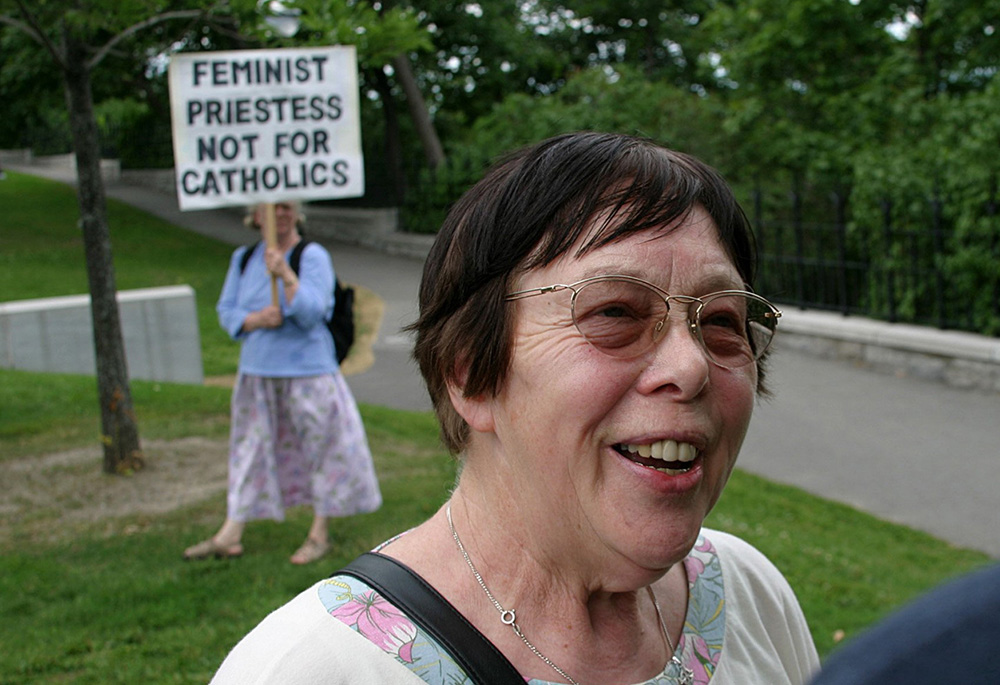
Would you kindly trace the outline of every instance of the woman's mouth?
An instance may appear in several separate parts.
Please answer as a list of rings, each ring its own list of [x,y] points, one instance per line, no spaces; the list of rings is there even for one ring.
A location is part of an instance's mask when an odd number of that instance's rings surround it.
[[[620,443],[612,446],[618,453],[636,463],[669,475],[679,475],[691,469],[698,454],[697,448],[692,444],[670,440],[663,440],[644,444],[628,444]]]

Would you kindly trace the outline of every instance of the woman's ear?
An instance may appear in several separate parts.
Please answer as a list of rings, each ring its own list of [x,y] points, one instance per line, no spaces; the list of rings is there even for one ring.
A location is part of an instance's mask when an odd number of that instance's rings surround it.
[[[493,405],[493,398],[484,395],[474,396],[466,396],[464,388],[465,388],[468,375],[468,365],[464,362],[457,364],[454,375],[447,382],[447,387],[451,403],[455,410],[474,432],[492,432],[494,428]]]

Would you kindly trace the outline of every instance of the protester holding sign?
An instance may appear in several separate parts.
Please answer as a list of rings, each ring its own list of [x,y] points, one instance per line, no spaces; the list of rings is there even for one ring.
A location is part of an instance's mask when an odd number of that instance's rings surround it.
[[[328,518],[375,511],[381,504],[381,497],[362,421],[352,394],[337,365],[333,340],[325,321],[332,315],[334,273],[328,252],[319,243],[308,243],[301,253],[298,274],[289,266],[288,255],[302,238],[299,231],[300,209],[297,203],[278,203],[274,208],[274,239],[253,247],[240,247],[234,252],[217,307],[221,326],[241,344],[239,372],[233,391],[227,517],[215,535],[185,550],[185,559],[239,557],[243,552],[242,535],[246,521],[261,519],[283,520],[286,507],[311,504],[315,515],[306,540],[290,559],[292,563],[307,564],[328,553]],[[248,216],[248,224],[265,232],[264,205],[256,205]],[[276,281],[277,303],[273,301],[272,281]]]

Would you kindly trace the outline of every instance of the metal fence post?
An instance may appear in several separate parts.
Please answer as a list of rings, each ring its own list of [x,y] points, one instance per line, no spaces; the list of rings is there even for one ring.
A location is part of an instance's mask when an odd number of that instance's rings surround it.
[[[837,272],[837,293],[841,312],[846,315],[849,311],[847,280],[846,226],[845,211],[845,199],[839,191],[835,191],[830,195],[834,207],[836,244],[838,257]]]
[[[936,190],[930,201],[932,213],[932,237],[934,253],[931,257],[931,261],[935,276],[935,304],[937,311],[938,328],[945,328],[947,323],[945,308],[945,294],[946,285],[939,256],[944,255],[944,244],[942,223],[942,203]]]
[[[883,264],[882,268],[885,269],[885,281],[888,312],[888,320],[895,323],[897,319],[896,311],[894,269],[891,266],[887,267]],[[891,249],[893,237],[892,222],[892,214],[893,204],[891,200],[883,199],[880,204],[883,212],[883,234],[885,242],[885,251],[887,258]]]
[[[795,177],[793,189],[790,194],[792,202],[792,224],[794,236],[796,256],[795,271],[795,279],[796,297],[801,306],[805,301],[804,262],[804,240],[802,220],[802,206],[801,195],[798,188],[799,184],[798,176]]]

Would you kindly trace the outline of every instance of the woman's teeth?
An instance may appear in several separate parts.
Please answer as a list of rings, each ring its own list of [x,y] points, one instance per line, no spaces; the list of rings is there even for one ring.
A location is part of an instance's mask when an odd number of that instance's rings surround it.
[[[691,468],[691,464],[697,455],[697,450],[692,444],[668,440],[664,440],[646,444],[618,444],[618,451],[627,456],[635,455],[641,458],[660,461],[664,462],[664,466],[654,465],[643,463],[648,467],[672,475],[677,475],[683,473]],[[667,468],[665,463],[669,463],[680,468]]]

